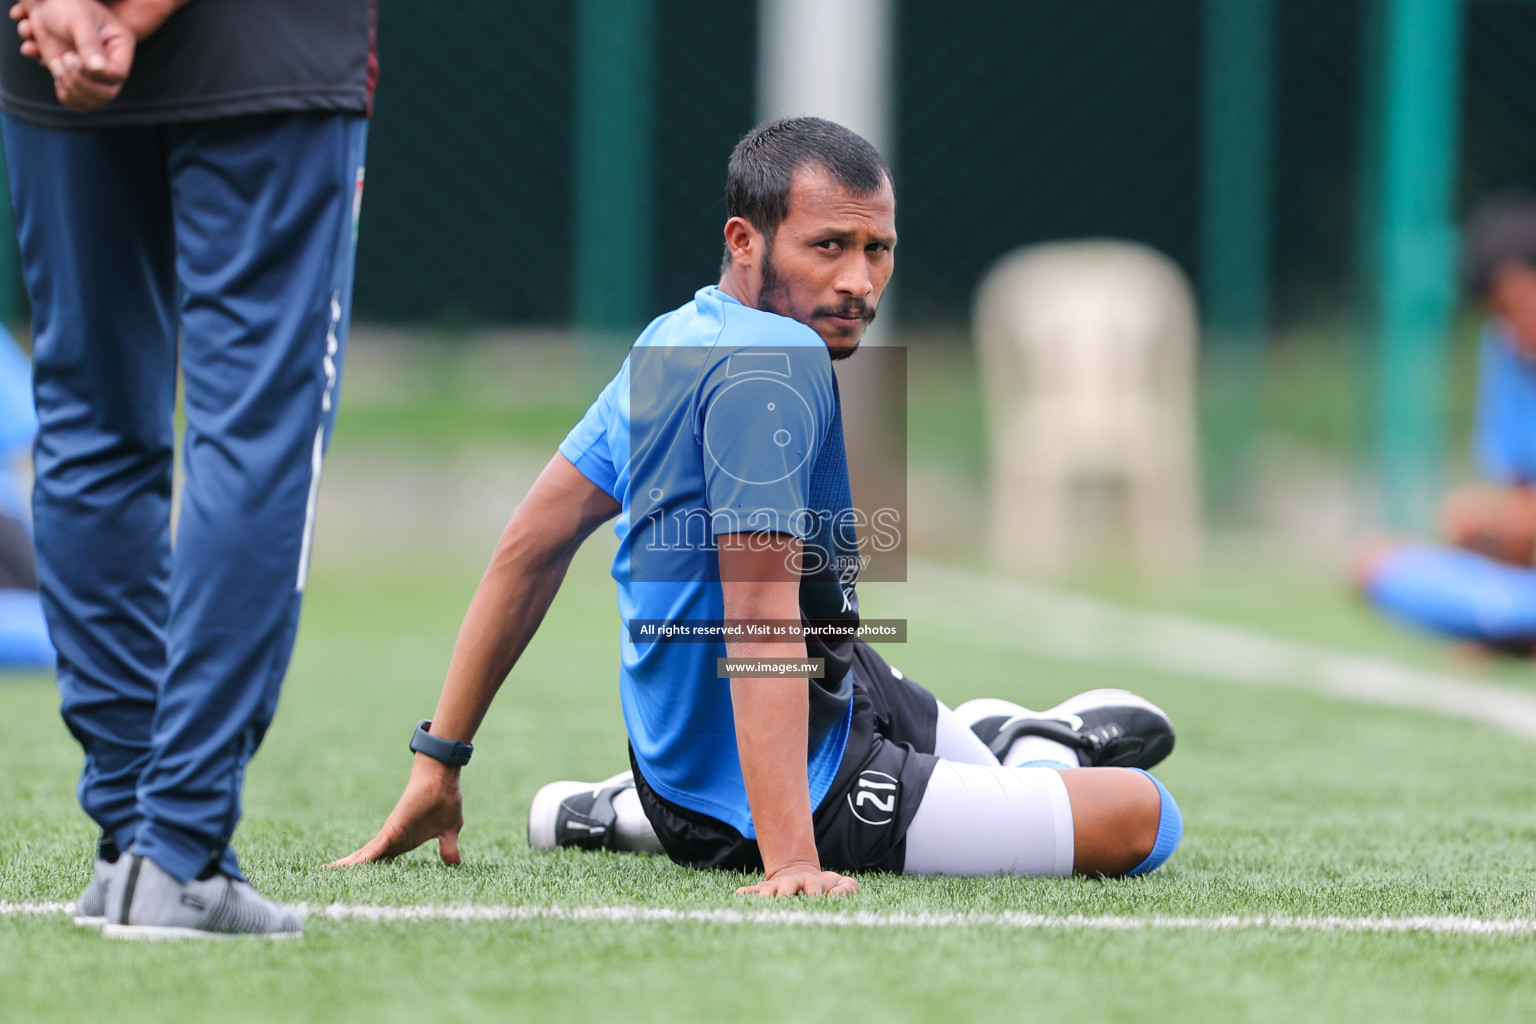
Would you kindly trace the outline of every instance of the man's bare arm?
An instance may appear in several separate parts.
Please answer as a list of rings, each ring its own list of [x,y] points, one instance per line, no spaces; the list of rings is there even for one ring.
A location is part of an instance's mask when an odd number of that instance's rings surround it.
[[[557,453],[510,518],[461,625],[430,731],[433,735],[464,742],[471,742],[498,690],[541,623],[581,542],[598,526],[618,513],[621,506]],[[437,837],[441,858],[448,863],[459,863],[457,836],[463,822],[458,769],[417,753],[406,790],[375,839],[335,864],[339,866],[395,857]]]
[[[855,880],[822,869],[815,843],[807,773],[808,721],[808,679],[732,679],[730,684],[739,757],[766,877],[764,882],[736,890],[740,895],[848,894],[858,889]],[[719,551],[725,617],[729,620],[756,619],[799,620],[800,541],[784,533],[722,536]],[[804,641],[792,643],[729,642],[726,652],[731,659],[806,657]]]

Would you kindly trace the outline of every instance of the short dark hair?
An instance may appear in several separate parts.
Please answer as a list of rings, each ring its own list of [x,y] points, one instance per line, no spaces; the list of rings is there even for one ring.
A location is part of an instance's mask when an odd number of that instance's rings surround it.
[[[1499,271],[1512,263],[1536,269],[1536,196],[1520,191],[1506,191],[1490,196],[1479,203],[1468,218],[1464,233],[1460,264],[1461,285],[1470,296],[1487,298]]]
[[[793,117],[764,123],[751,130],[736,145],[729,158],[725,199],[728,218],[741,216],[770,238],[788,214],[790,188],[794,175],[806,166],[824,167],[843,188],[854,195],[869,195],[894,182],[888,166],[874,146],[858,134],[834,122],[814,117]]]

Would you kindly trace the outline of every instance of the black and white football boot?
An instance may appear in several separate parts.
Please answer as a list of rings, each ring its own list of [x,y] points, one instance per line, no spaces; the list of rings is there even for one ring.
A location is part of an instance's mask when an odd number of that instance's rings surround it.
[[[624,791],[634,789],[633,773],[627,770],[599,783],[564,781],[547,784],[536,793],[530,808],[528,824],[528,843],[533,849],[547,851],[565,847],[593,850],[616,849],[618,816],[613,805],[614,798]]]
[[[1175,745],[1175,731],[1167,713],[1149,701],[1122,689],[1096,689],[1072,697],[1048,711],[1034,712],[1003,700],[983,699],[963,703],[956,711],[1000,760],[1018,738],[1041,735],[1075,749],[1082,767],[1132,767],[1149,769],[1167,757]]]

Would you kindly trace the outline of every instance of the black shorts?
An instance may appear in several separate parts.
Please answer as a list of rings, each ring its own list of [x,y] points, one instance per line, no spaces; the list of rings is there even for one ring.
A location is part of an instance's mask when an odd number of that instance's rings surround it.
[[[935,766],[936,700],[929,692],[896,672],[868,644],[857,643],[853,662],[854,694],[851,727],[843,758],[833,784],[812,819],[818,851],[824,869],[850,872],[875,870],[901,872],[905,858],[905,837]],[[675,862],[686,866],[755,872],[764,869],[756,842],[722,821],[675,805],[653,792],[630,753],[638,795],[664,849]]]

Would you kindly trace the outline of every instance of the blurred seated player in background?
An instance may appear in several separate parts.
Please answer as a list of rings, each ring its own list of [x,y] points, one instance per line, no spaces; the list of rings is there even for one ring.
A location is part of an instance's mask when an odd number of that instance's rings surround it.
[[[21,465],[29,460],[38,425],[32,397],[30,360],[4,328],[0,326],[0,669],[41,669],[53,666],[56,655],[44,621],[32,544],[29,506],[30,478]]]
[[[834,363],[853,354],[891,275],[896,238],[894,185],[884,160],[864,138],[826,120],[799,118],[763,124],[741,140],[729,160],[721,281],[652,323],[513,514],[464,620],[433,719],[417,727],[410,783],[377,837],[339,864],[393,857],[436,837],[444,862],[459,862],[460,772],[491,700],[538,626],[583,538],[614,516],[620,545],[613,567],[622,621],[620,687],[632,769],[601,783],[553,783],[532,801],[528,838],[537,849],[564,846],[662,851],[683,865],[765,873],[765,880],[737,891],[767,895],[847,893],[858,887],[846,873],[870,870],[946,874],[1121,875],[1150,871],[1169,857],[1182,834],[1178,807],[1165,788],[1144,771],[1173,749],[1172,725],[1157,707],[1122,690],[1094,690],[1040,714],[999,700],[974,701],[952,711],[856,639],[644,641],[644,623],[765,621],[857,624],[857,551]],[[719,678],[716,659],[802,658],[823,658],[824,678]]]
[[[1484,482],[1454,490],[1441,504],[1442,545],[1375,540],[1366,545],[1355,562],[1355,581],[1373,605],[1389,616],[1410,625],[1503,652],[1529,655],[1536,644],[1536,377],[1536,197],[1511,192],[1488,199],[1474,211],[1466,227],[1462,258],[1462,285],[1488,312],[1480,337],[1473,455]]]

